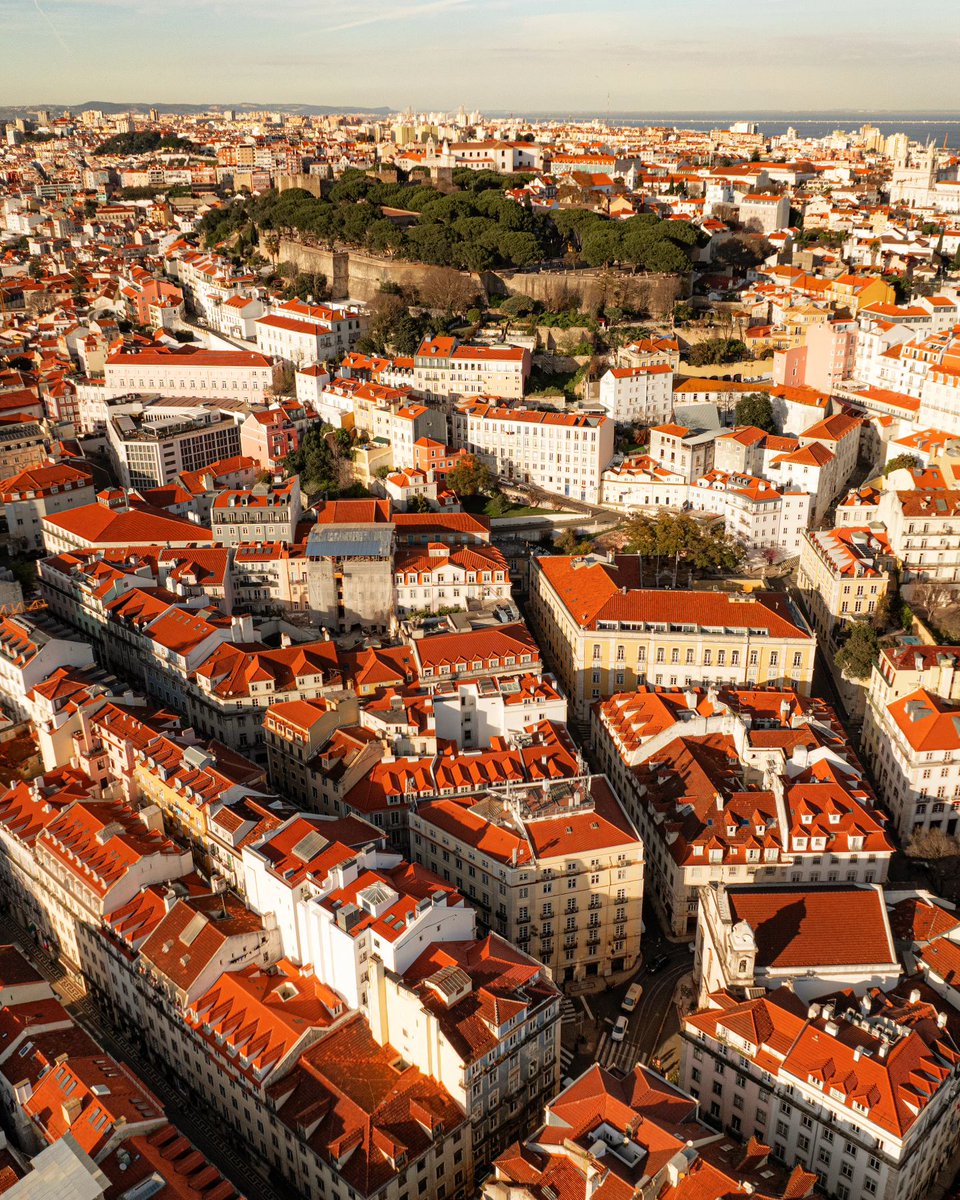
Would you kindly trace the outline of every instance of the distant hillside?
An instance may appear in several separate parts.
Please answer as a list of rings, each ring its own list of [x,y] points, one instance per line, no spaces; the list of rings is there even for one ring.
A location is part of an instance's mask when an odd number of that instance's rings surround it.
[[[160,112],[184,115],[193,115],[205,112],[220,112],[228,108],[238,112],[261,111],[276,111],[299,115],[325,115],[343,113],[386,115],[395,110],[388,107],[339,106],[261,102],[245,102],[213,104],[177,104],[162,102],[112,102],[92,100],[80,104],[40,103],[22,106],[10,106],[0,107],[0,120],[12,120],[18,117],[30,116],[39,109],[45,109],[55,114],[68,109],[75,114],[90,110],[99,110],[108,115],[123,112],[147,113],[151,109],[156,109]]]

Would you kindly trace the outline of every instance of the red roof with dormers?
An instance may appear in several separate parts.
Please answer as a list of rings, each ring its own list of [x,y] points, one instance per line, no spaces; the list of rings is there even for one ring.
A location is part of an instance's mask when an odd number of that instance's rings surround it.
[[[759,998],[738,1002],[723,992],[709,997],[713,1007],[685,1018],[688,1029],[721,1039],[725,1030],[755,1048],[743,1051],[785,1086],[792,1081],[814,1082],[845,1108],[844,1118],[855,1125],[869,1122],[902,1139],[943,1085],[954,1075],[960,1056],[947,1030],[938,1028],[936,1010],[927,1001],[905,1002],[875,988],[868,991],[869,1012],[852,992],[839,992],[834,1002],[835,1015],[824,1014],[819,1006],[812,1011],[790,991],[783,988]]]
[[[123,804],[84,800],[76,801],[56,815],[37,837],[37,852],[49,855],[58,862],[61,870],[73,874],[81,885],[103,900],[117,883],[144,858],[158,856],[168,857],[171,877],[181,874],[180,863],[185,853],[179,846],[155,830],[148,829],[134,810]]]
[[[313,1151],[330,1164],[347,1186],[366,1197],[390,1184],[403,1168],[393,1165],[402,1155],[410,1162],[429,1151],[441,1126],[447,1137],[464,1122],[464,1112],[440,1084],[399,1060],[397,1052],[390,1044],[380,1045],[373,1039],[366,1020],[358,1014],[307,1049],[290,1072],[267,1088],[269,1097],[282,1123],[305,1139]]]
[[[95,785],[80,771],[67,766],[48,773],[30,782],[18,781],[10,785],[0,797],[0,824],[8,835],[27,846],[32,847],[40,833],[57,818],[61,811],[78,801],[89,798]]]
[[[55,1142],[69,1132],[83,1150],[95,1158],[122,1129],[132,1132],[146,1132],[165,1124],[164,1110],[160,1102],[126,1066],[117,1062],[91,1042],[92,1053],[67,1055],[35,1083],[30,1098],[23,1103],[24,1110],[41,1129],[48,1142]]]
[[[231,938],[246,938],[263,930],[261,918],[231,893],[226,892],[213,895],[177,898],[173,906],[156,926],[141,947],[140,952],[142,961],[168,979],[177,989],[186,990],[223,951]]]
[[[346,1011],[343,1001],[333,989],[312,975],[304,975],[292,963],[282,960],[268,970],[252,965],[240,971],[224,973],[203,995],[194,1000],[184,1015],[185,1023],[193,1029],[204,1044],[210,1057],[222,1060],[229,1068],[260,1084],[318,1033],[331,1027]]]

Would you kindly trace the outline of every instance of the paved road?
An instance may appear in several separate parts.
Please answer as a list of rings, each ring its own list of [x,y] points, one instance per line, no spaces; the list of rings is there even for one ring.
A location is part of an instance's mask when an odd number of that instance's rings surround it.
[[[638,1062],[648,1063],[661,1053],[661,1047],[678,1031],[678,1017],[672,998],[678,982],[692,968],[692,956],[687,946],[660,943],[653,938],[644,946],[648,962],[662,950],[669,960],[661,970],[652,974],[644,967],[629,980],[616,988],[586,999],[600,1030],[595,1050],[587,1053],[564,1052],[564,1075],[575,1077],[594,1062],[616,1071],[629,1071]],[[640,983],[644,990],[638,1008],[631,1014],[623,1014],[621,1006],[627,989],[633,982]],[[613,1042],[610,1033],[619,1015],[628,1015],[629,1024],[622,1042]],[[568,1010],[571,1016],[581,1002],[575,999]],[[676,1063],[664,1060],[664,1069],[668,1070]]]
[[[4,941],[18,944],[53,987],[73,1019],[116,1059],[126,1063],[163,1103],[168,1117],[248,1200],[302,1200],[301,1195],[273,1174],[269,1181],[260,1173],[269,1169],[265,1162],[246,1157],[238,1138],[234,1140],[220,1116],[203,1103],[192,1100],[179,1083],[144,1057],[140,1048],[109,1024],[101,1011],[56,961],[35,945],[25,929],[7,916],[0,919],[0,936]]]

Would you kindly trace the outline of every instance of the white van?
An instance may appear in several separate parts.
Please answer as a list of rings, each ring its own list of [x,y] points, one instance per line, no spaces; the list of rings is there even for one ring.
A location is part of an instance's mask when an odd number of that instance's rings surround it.
[[[643,993],[643,987],[639,984],[635,983],[628,988],[623,1001],[621,1007],[624,1012],[633,1012],[635,1009]]]

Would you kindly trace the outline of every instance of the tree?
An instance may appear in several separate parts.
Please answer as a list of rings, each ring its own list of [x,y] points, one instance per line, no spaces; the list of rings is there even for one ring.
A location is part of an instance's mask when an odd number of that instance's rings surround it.
[[[510,506],[510,502],[504,494],[500,491],[496,491],[491,497],[486,509],[488,515],[494,518],[503,518],[509,510]]]
[[[888,476],[894,471],[900,469],[908,469],[912,470],[920,467],[920,460],[914,455],[907,453],[896,455],[896,456],[889,461],[884,468],[884,477]]]
[[[589,553],[593,543],[589,538],[579,539],[576,532],[572,527],[567,527],[559,536],[554,544],[554,548],[567,555],[583,555]]]
[[[835,656],[836,666],[849,678],[861,680],[869,677],[873,666],[879,657],[879,643],[877,633],[868,622],[861,621],[854,624],[847,639]]]
[[[689,575],[710,570],[728,573],[734,570],[743,559],[743,547],[718,524],[705,525],[688,514],[662,510],[655,517],[639,514],[629,519],[624,528],[628,549],[640,556],[641,580],[643,584],[644,560],[654,558],[656,563],[651,584],[660,583],[663,559],[667,561],[673,586],[677,585],[681,564],[686,565]]]
[[[325,424],[314,424],[303,434],[298,449],[287,455],[284,461],[284,467],[287,474],[298,474],[305,491],[312,494],[320,493],[332,498],[350,490],[352,469],[349,454],[351,439],[348,431]]]
[[[763,392],[745,394],[736,404],[735,417],[737,425],[755,427],[771,433],[776,432],[776,426],[770,397]]]
[[[939,829],[919,829],[913,833],[906,846],[906,853],[909,857],[927,859],[940,859],[960,855],[960,841]]]
[[[473,455],[465,455],[455,467],[447,473],[447,486],[459,496],[473,496],[481,493],[489,495],[493,482],[493,475],[489,468]]]
[[[686,301],[679,301],[674,305],[673,312],[673,320],[674,324],[683,325],[695,319],[696,313],[692,305]]]
[[[471,279],[456,270],[438,269],[430,272],[420,287],[420,295],[425,305],[432,309],[441,310],[461,317],[477,300],[477,287]]]
[[[692,345],[687,353],[688,361],[696,367],[715,363],[727,364],[749,358],[750,354],[748,347],[741,340],[727,337],[717,337],[703,340]]]
[[[276,395],[285,396],[290,396],[294,395],[296,386],[296,376],[294,367],[289,364],[284,364],[275,372],[273,390]]]
[[[741,272],[746,271],[758,265],[771,255],[773,251],[771,244],[762,236],[754,234],[735,234],[712,247],[712,260],[714,264],[729,267],[735,271]]]

